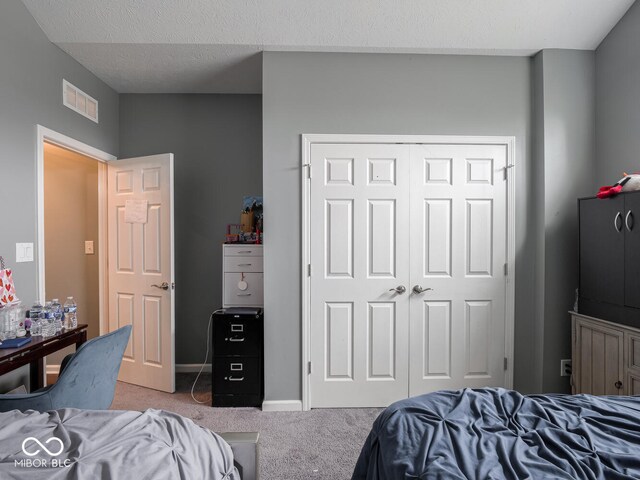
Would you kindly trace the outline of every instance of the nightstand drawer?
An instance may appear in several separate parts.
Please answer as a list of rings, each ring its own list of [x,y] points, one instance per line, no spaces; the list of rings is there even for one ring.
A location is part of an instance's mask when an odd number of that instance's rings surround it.
[[[262,256],[263,254],[262,246],[248,245],[224,245],[224,256]]]
[[[257,356],[261,350],[262,346],[261,335],[261,325],[259,320],[244,316],[238,319],[224,317],[214,319],[213,332],[213,355],[248,355]]]
[[[225,306],[262,306],[263,302],[263,273],[245,273],[244,275],[240,273],[224,273],[224,295],[223,302]],[[242,290],[238,284],[243,280],[246,284],[246,289]]]
[[[260,377],[261,379],[260,359],[255,357],[213,357],[213,395],[220,394],[243,394],[260,393],[261,388]]]
[[[235,272],[263,272],[263,257],[252,256],[224,256],[224,272],[234,273]]]

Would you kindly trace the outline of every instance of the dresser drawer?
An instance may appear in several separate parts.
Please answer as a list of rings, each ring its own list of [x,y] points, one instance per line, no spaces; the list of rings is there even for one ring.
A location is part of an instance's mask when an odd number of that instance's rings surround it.
[[[225,272],[263,272],[263,256],[225,256],[223,270]]]
[[[213,357],[213,395],[220,394],[243,394],[260,393],[261,387],[261,382],[260,359],[255,357]]]
[[[263,273],[245,273],[244,275],[240,273],[224,273],[224,295],[223,302],[225,306],[261,306],[263,303]],[[241,290],[238,285],[243,279],[247,286],[246,290]]]
[[[241,355],[258,356],[262,348],[261,333],[261,321],[247,316],[242,316],[239,318],[230,318],[226,316],[221,318],[214,318],[213,333],[213,355]]]
[[[263,251],[262,246],[249,245],[224,245],[223,250],[225,256],[263,256]]]

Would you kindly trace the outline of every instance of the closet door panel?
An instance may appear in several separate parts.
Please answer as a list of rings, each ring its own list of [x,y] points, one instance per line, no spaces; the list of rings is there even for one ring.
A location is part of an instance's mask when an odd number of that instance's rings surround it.
[[[624,295],[625,305],[631,307],[640,308],[640,194],[636,193],[624,195],[624,224],[625,237],[624,254],[624,280],[625,284]]]
[[[624,285],[625,277],[624,268],[625,264],[624,259],[625,253],[624,196],[618,196],[610,199],[601,199],[593,198],[580,200],[580,295],[591,300],[619,305],[624,305]]]

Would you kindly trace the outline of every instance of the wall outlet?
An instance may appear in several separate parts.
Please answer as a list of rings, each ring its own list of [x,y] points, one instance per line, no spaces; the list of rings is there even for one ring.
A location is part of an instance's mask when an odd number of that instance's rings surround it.
[[[90,255],[94,254],[94,242],[92,241],[85,241],[85,254]]]
[[[570,359],[562,359],[561,362],[561,376],[571,376],[572,372],[572,360]]]

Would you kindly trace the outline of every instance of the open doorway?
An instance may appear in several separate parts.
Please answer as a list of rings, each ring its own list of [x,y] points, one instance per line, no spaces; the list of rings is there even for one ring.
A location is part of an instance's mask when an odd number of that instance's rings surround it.
[[[91,241],[96,232],[78,228],[77,236],[68,235],[64,228],[76,228],[68,222],[87,214],[93,223],[97,219],[98,233],[93,245],[98,267],[98,320],[88,312],[92,308],[78,303],[79,324],[90,324],[88,336],[101,335],[127,325],[132,325],[133,331],[121,365],[119,380],[168,392],[175,392],[175,303],[173,154],[169,153],[142,157],[116,160],[114,156],[47,128],[37,125],[37,183],[38,217],[37,240],[38,298],[41,303],[56,297],[63,301],[68,295],[79,296],[75,291],[86,292],[76,283],[70,284],[69,276],[79,276],[82,283],[84,274],[95,270],[95,259],[86,262],[85,241]],[[61,170],[45,180],[45,159],[52,152],[64,157],[57,162]],[[45,373],[53,375],[59,372],[58,363],[65,357],[63,353],[50,359]],[[75,244],[52,248],[47,243],[57,232],[64,235],[58,242]],[[87,198],[94,195],[95,164],[97,167],[97,210]],[[60,253],[69,247],[75,260],[64,259]],[[72,162],[93,162],[93,167],[80,168]],[[91,293],[84,293],[87,302],[96,295],[94,286]],[[72,272],[67,262],[79,262]],[[89,207],[87,211],[76,210],[79,204]],[[51,221],[46,221],[46,212],[53,211]],[[64,279],[56,278],[61,272]],[[87,183],[92,185],[90,194]],[[49,275],[51,269],[55,277]]]
[[[58,299],[62,303],[71,295],[76,301],[80,322],[88,325],[87,335],[89,339],[100,335],[100,286],[99,253],[103,247],[100,241],[99,208],[100,193],[99,180],[103,166],[98,160],[45,141],[44,148],[44,226],[45,258],[45,288],[46,300]],[[47,383],[54,382],[63,358],[74,350],[72,346],[47,356]]]
[[[107,332],[108,301],[106,288],[107,282],[106,171],[108,161],[115,160],[114,156],[55,131],[37,125],[37,156],[36,160],[38,209],[37,240],[38,300],[43,304],[47,301],[57,297],[63,304],[67,296],[73,296],[78,304],[78,315],[79,323],[89,324],[87,337],[91,338]],[[57,377],[60,363],[69,350],[45,358],[46,376],[42,381],[53,380]],[[93,254],[85,254],[85,241],[93,241]]]

